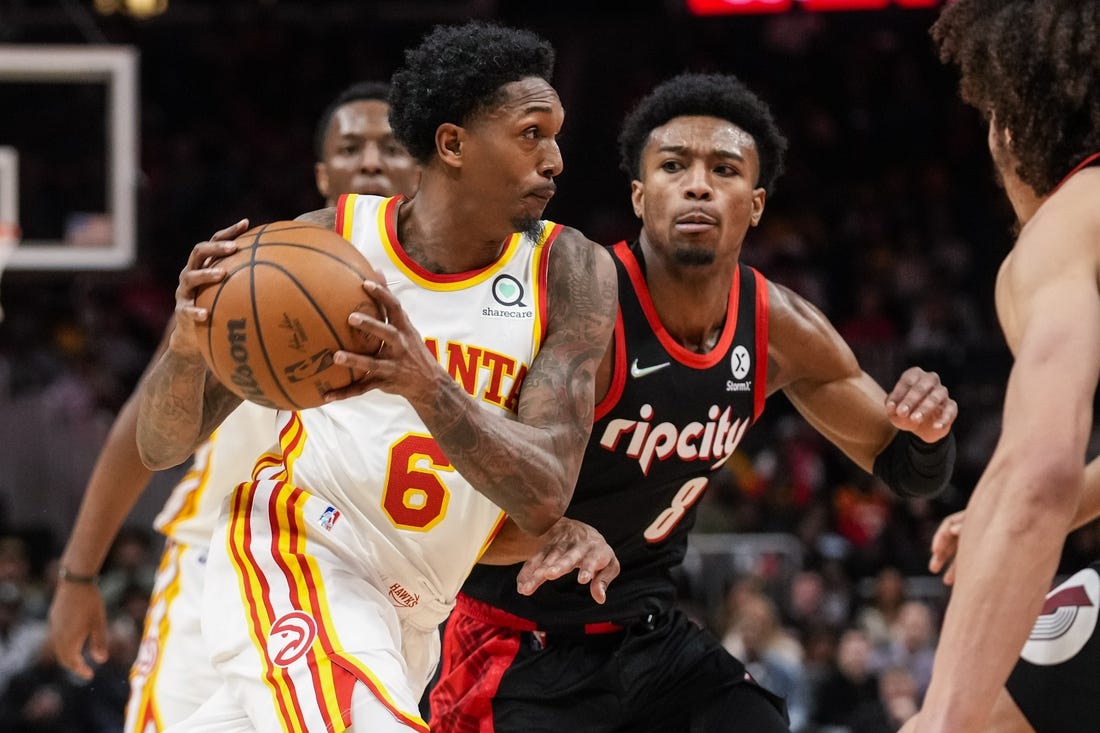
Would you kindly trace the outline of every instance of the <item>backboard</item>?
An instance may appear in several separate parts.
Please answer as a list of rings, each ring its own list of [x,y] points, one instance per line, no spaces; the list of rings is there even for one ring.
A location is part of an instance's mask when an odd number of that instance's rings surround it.
[[[0,159],[0,220],[19,225],[23,239],[11,254],[9,270],[68,270],[123,269],[133,264],[136,246],[136,202],[138,163],[138,102],[137,53],[133,48],[112,46],[0,45]]]

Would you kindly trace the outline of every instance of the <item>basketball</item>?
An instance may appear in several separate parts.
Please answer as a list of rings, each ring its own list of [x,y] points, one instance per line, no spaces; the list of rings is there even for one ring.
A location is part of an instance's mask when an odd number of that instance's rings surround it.
[[[199,290],[195,305],[208,309],[208,322],[198,324],[200,349],[209,368],[226,387],[242,398],[273,409],[304,409],[322,405],[325,392],[348,385],[360,373],[333,364],[333,352],[343,349],[370,354],[381,346],[373,337],[365,339],[346,322],[353,310],[378,317],[379,309],[362,288],[362,281],[375,272],[368,261],[353,245],[333,230],[302,222],[278,221],[251,229],[236,239],[239,250],[217,262],[227,271],[224,279]]]

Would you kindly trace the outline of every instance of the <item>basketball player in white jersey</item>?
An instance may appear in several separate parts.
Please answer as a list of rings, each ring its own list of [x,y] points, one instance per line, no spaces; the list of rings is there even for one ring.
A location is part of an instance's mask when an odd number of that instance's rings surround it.
[[[385,282],[366,281],[363,289],[385,309],[387,321],[349,313],[348,323],[384,343],[374,354],[336,352],[335,363],[366,375],[319,408],[278,414],[279,448],[258,462],[252,480],[235,489],[219,521],[221,537],[212,544],[205,587],[203,632],[224,686],[176,731],[427,731],[416,707],[438,659],[438,628],[468,572],[508,514],[524,531],[540,535],[559,519],[570,499],[593,418],[593,374],[608,343],[616,310],[615,270],[607,252],[574,230],[540,220],[563,165],[557,139],[565,114],[550,82],[554,49],[529,32],[472,23],[436,29],[406,55],[406,64],[393,78],[390,119],[396,135],[422,167],[420,191],[412,199],[347,196],[335,208],[301,217],[339,230],[384,274]],[[146,464],[159,469],[183,460],[240,401],[209,373],[197,349],[196,324],[208,315],[193,303],[197,288],[225,277],[215,258],[235,251],[234,242],[212,241],[196,245],[179,280],[176,327],[167,350],[144,384],[137,443]]]
[[[131,697],[126,713],[126,733],[154,733],[189,716],[221,684],[201,641],[199,612],[209,543],[222,502],[234,486],[249,478],[257,456],[275,445],[275,412],[251,403],[243,403],[196,452],[190,468],[170,496],[154,524],[166,539],[138,656],[131,673]],[[81,654],[86,640],[93,661],[106,661],[106,621],[104,605],[94,580],[119,528],[153,474],[136,455],[137,398],[131,397],[117,418],[86,489],[81,510],[61,560],[61,577],[50,613],[52,641],[63,664],[86,679],[93,673]],[[315,141],[317,189],[331,207],[341,193],[356,192],[383,195],[415,193],[420,173],[414,160],[394,138],[388,122],[387,83],[362,82],[346,88],[327,107],[318,121]]]

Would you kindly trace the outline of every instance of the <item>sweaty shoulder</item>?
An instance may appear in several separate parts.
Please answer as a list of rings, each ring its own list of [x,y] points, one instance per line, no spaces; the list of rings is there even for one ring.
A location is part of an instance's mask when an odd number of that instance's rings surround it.
[[[767,391],[769,395],[801,379],[831,381],[859,372],[859,365],[851,351],[826,316],[809,301],[788,288],[768,280],[767,284],[769,296],[768,355],[769,362]]]
[[[295,218],[296,221],[301,221],[310,223],[330,229],[335,228],[336,216],[336,209],[332,207],[313,211],[302,214]]]

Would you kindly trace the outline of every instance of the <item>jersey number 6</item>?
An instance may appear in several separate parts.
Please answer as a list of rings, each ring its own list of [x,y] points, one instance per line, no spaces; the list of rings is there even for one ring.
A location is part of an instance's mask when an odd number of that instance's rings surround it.
[[[449,499],[449,492],[438,473],[444,471],[453,472],[454,468],[430,435],[408,434],[392,445],[389,454],[389,462],[382,501],[382,508],[396,527],[418,531],[428,531],[444,517]]]

